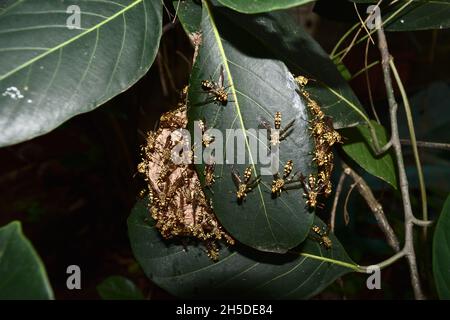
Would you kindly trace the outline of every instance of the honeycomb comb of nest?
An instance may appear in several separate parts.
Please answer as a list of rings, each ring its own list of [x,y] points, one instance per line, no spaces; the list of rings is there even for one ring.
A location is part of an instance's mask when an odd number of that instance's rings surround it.
[[[147,133],[146,143],[142,147],[142,160],[138,166],[138,171],[145,176],[149,192],[149,208],[151,216],[156,222],[156,227],[164,238],[183,237],[189,237],[197,239],[204,243],[209,257],[214,260],[218,260],[218,241],[224,239],[230,245],[234,244],[233,238],[227,234],[216,218],[211,204],[206,198],[197,174],[193,164],[176,164],[171,160],[172,150],[177,144],[184,143],[183,138],[177,130],[187,127],[186,100],[187,87],[183,90],[182,99],[175,110],[165,113],[160,118],[160,124],[158,129]],[[192,152],[189,156],[192,159]]]

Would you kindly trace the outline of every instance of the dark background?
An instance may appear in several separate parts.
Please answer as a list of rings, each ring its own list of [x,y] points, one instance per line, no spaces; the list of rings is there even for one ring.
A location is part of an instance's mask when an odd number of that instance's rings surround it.
[[[133,257],[127,235],[126,220],[144,184],[136,169],[145,132],[153,128],[161,114],[175,105],[179,90],[187,83],[193,50],[180,25],[176,24],[164,33],[157,58],[147,75],[128,90],[92,112],[75,117],[47,135],[16,145],[0,149],[0,226],[14,220],[21,220],[26,234],[31,240],[44,262],[57,299],[99,299],[95,287],[109,275],[122,275],[128,277],[151,299],[174,299],[170,295],[150,283]],[[387,34],[390,51],[394,58],[411,100],[418,139],[450,143],[448,131],[450,92],[449,86],[450,64],[450,32],[446,30],[393,33]],[[355,190],[349,201],[350,224],[346,226],[342,223],[343,195],[338,210],[338,224],[337,235],[344,244],[350,256],[360,264],[373,264],[392,254],[367,207]],[[382,290],[369,291],[365,285],[366,277],[358,274],[347,275],[320,294],[316,299],[407,299],[412,297],[407,263],[401,262],[383,270]],[[299,21],[328,52],[355,21],[354,7],[330,9],[319,4],[313,13],[310,6],[292,11]],[[429,200],[430,218],[436,217],[449,190],[449,177],[448,154],[430,149],[421,149]],[[365,175],[398,234],[402,240],[402,210],[400,196],[375,178]],[[431,298],[436,297],[431,272],[431,237],[418,239],[418,262],[425,292]],[[381,70],[377,66],[370,71],[371,86],[378,113],[386,125],[386,105]],[[415,214],[420,215],[420,200],[411,148],[404,146]],[[343,61],[352,74],[364,67],[364,44],[355,47]],[[82,273],[82,290],[71,290],[66,289],[66,267],[72,264],[80,265]],[[368,107],[367,85],[363,74],[350,83],[363,104]],[[372,45],[368,62],[378,59],[378,50]],[[405,121],[401,119],[402,138],[408,138]],[[320,215],[326,220],[331,207],[329,203]],[[350,185],[348,181],[343,192],[345,196]],[[165,23],[171,21],[166,12]]]

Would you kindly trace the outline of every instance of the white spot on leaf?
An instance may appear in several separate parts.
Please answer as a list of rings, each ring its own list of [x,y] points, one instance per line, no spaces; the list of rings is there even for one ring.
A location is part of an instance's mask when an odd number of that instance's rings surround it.
[[[14,100],[22,99],[24,97],[21,93],[19,89],[14,86],[7,88],[5,92],[1,95],[4,96],[8,96]]]

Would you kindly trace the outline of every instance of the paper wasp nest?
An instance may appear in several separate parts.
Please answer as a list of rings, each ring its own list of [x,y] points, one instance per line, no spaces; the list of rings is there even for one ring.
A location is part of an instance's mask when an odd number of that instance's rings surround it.
[[[233,238],[225,232],[215,216],[212,206],[205,196],[196,171],[193,164],[176,164],[171,160],[172,150],[177,144],[184,143],[181,135],[175,130],[187,127],[186,104],[187,86],[183,91],[182,102],[178,104],[177,109],[161,115],[159,129],[147,133],[146,143],[142,148],[142,160],[138,167],[138,171],[144,175],[148,184],[149,196],[149,209],[151,217],[156,221],[156,227],[164,238],[183,237],[196,238],[205,244],[209,257],[214,260],[218,260],[218,240],[225,239],[228,244],[234,244]],[[192,153],[188,156],[192,158]]]

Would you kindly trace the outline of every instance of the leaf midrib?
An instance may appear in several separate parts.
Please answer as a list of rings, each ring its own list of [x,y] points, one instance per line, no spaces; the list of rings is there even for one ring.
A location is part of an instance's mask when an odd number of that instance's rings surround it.
[[[228,60],[225,53],[220,36],[216,27],[216,24],[208,1],[204,1],[205,8],[208,12],[208,17],[210,21],[212,30],[220,51],[225,68],[228,76],[230,88],[234,99],[234,103],[239,119],[244,136],[246,145],[248,152],[250,149],[248,143],[247,136],[245,131],[246,127],[245,127],[235,89],[232,75],[231,74],[228,63]],[[258,183],[257,187],[265,217],[270,231],[273,238],[277,244],[278,240],[273,232],[271,223],[270,223],[265,204],[263,197],[262,191]],[[255,176],[257,176],[257,172],[255,164],[253,160],[252,154],[253,153],[249,152],[249,158],[251,162]]]
[[[0,81],[1,81],[13,74],[21,70],[52,53],[68,45],[93,31],[98,29],[134,7],[145,0],[135,0],[135,1],[109,17],[103,21],[97,24],[72,38],[71,38],[56,46],[43,53],[28,61],[18,66],[5,74],[0,76]]]

